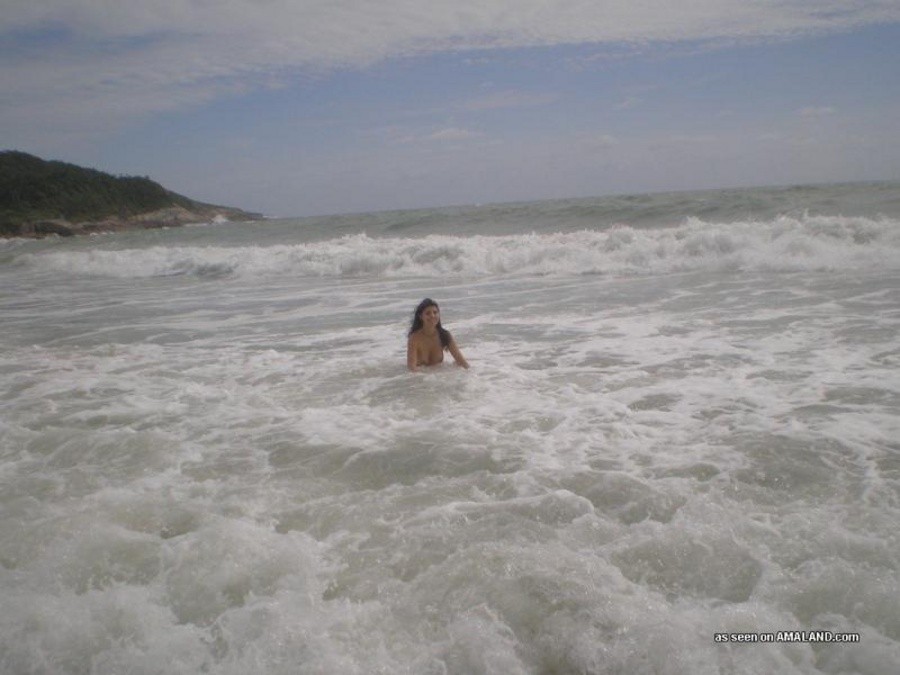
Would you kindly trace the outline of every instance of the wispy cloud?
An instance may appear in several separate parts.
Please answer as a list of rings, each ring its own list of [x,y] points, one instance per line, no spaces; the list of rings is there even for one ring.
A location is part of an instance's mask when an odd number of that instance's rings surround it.
[[[481,137],[481,133],[472,131],[465,129],[455,128],[451,127],[438,130],[424,137],[424,140],[439,141],[453,141],[466,140],[474,138]]]
[[[193,0],[121,0],[113,4],[105,0],[32,0],[7,4],[0,19],[0,86],[6,102],[0,108],[0,127],[28,127],[32,111],[55,109],[73,125],[79,120],[100,126],[149,111],[170,110],[253,89],[296,71],[315,73],[337,68],[363,68],[385,59],[440,52],[592,43],[616,45],[788,37],[846,29],[879,22],[900,20],[900,5],[894,0],[774,0],[752,3],[741,0],[700,0],[690,3],[576,0],[384,0],[378,4],[361,0],[222,0],[216,3]],[[548,98],[513,92],[505,92],[469,103],[482,108],[542,104]],[[27,52],[28,58],[12,56]]]
[[[809,107],[805,107],[797,111],[798,115],[805,118],[819,118],[831,116],[836,113],[836,108],[829,106],[813,106]]]
[[[455,127],[448,127],[426,133],[418,134],[406,134],[399,138],[400,142],[405,143],[438,142],[455,142],[472,140],[485,137],[483,133],[466,129]]]
[[[616,109],[621,110],[625,110],[633,108],[638,105],[641,101],[641,99],[633,96],[629,96],[616,105]]]
[[[595,134],[578,139],[581,146],[587,149],[608,149],[616,146],[619,142],[617,138],[609,134]]]
[[[703,145],[717,142],[718,137],[710,134],[697,134],[693,135],[687,134],[674,134],[667,139],[669,143],[685,145]]]
[[[467,101],[462,106],[465,110],[472,111],[492,110],[497,109],[526,107],[546,105],[555,101],[558,97],[551,93],[536,93],[507,90],[490,94]]]

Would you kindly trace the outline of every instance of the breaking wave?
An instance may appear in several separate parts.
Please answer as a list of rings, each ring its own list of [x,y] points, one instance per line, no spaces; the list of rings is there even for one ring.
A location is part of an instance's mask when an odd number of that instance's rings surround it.
[[[313,243],[229,247],[211,246],[156,247],[123,250],[55,251],[20,255],[18,261],[70,274],[120,278],[143,278],[189,275],[206,278],[276,276],[374,278],[537,276],[567,276],[591,274],[656,274],[707,269],[762,270],[786,271],[897,267],[900,262],[900,224],[897,220],[825,216],[797,218],[782,217],[768,222],[709,223],[692,217],[676,227],[649,229],[620,225],[605,229],[563,233],[457,236],[434,234],[418,238],[371,237],[363,233]]]

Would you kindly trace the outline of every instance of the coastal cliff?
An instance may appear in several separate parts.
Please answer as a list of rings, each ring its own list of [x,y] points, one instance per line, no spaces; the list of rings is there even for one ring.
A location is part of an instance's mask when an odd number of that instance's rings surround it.
[[[0,237],[23,237],[38,238],[50,235],[67,236],[92,233],[181,226],[189,223],[210,222],[222,220],[243,221],[259,219],[261,215],[230,207],[201,203],[170,191],[146,177],[120,177],[62,162],[45,160],[19,151],[2,151],[0,155]]]

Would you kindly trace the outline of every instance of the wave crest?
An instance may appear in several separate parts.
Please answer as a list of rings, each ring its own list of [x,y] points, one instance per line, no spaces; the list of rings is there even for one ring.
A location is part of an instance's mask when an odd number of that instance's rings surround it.
[[[819,270],[865,268],[895,268],[900,261],[900,222],[888,219],[809,216],[800,218],[782,217],[769,222],[708,223],[692,217],[676,228],[641,229],[620,225],[604,230],[587,230],[567,233],[473,236],[432,235],[420,238],[373,238],[360,233],[326,241],[291,245],[228,247],[157,247],[124,250],[60,251],[22,256],[27,262],[70,274],[125,278],[141,278],[186,275],[209,278],[235,276],[364,277],[454,277],[458,278],[542,275],[565,276],[589,274],[650,274],[705,269]]]

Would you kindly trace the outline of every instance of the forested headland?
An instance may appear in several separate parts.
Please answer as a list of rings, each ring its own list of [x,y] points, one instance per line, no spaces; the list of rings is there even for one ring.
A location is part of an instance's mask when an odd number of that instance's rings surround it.
[[[2,151],[0,155],[0,236],[39,237],[54,234],[65,236],[85,233],[181,225],[191,222],[204,222],[219,218],[231,220],[252,220],[261,216],[233,208],[201,203],[171,191],[146,177],[118,176],[60,161],[48,161],[20,151]]]

